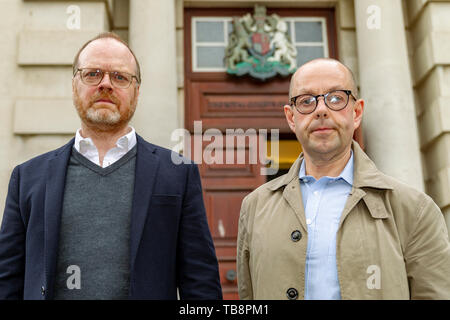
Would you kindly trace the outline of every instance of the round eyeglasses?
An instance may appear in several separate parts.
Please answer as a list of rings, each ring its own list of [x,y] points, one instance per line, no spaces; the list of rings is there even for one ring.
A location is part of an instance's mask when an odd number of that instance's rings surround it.
[[[136,80],[139,84],[137,77],[133,75],[126,72],[112,71],[104,71],[100,69],[94,68],[78,68],[74,75],[75,76],[77,72],[80,72],[81,81],[86,85],[95,86],[99,84],[102,80],[105,74],[108,73],[110,78],[111,84],[116,88],[125,89],[129,87],[132,82],[133,78],[136,78]]]
[[[306,94],[302,94],[291,98],[291,105],[295,107],[299,113],[304,114],[309,114],[315,111],[318,105],[318,98],[323,97],[326,106],[330,109],[336,111],[342,110],[347,106],[350,95],[355,101],[357,100],[352,94],[351,90],[335,90],[324,94],[318,95]]]

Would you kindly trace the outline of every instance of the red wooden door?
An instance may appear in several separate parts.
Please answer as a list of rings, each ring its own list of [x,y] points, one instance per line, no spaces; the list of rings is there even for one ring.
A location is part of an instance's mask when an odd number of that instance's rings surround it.
[[[223,158],[224,160],[222,164],[207,164],[203,161],[199,166],[202,182],[204,200],[208,222],[215,246],[216,252],[219,262],[219,269],[224,299],[238,299],[236,271],[236,251],[238,228],[238,222],[241,204],[244,197],[249,193],[262,184],[266,182],[266,177],[260,174],[261,163],[249,164],[247,159],[245,164],[238,164],[237,159],[240,153],[243,153],[248,160],[251,147],[241,148],[237,147],[233,149],[223,149]],[[234,159],[234,164],[226,163],[226,157]],[[204,141],[202,151],[206,148],[208,143]]]

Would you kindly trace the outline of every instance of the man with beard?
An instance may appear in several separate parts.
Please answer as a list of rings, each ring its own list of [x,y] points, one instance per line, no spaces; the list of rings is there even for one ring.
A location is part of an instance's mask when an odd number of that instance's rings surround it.
[[[81,120],[81,127],[71,141],[63,147],[32,159],[16,167],[12,172],[0,234],[0,299],[177,299],[177,292],[181,299],[218,299],[222,297],[216,256],[206,217],[198,168],[193,164],[173,164],[170,151],[144,141],[129,124],[137,105],[141,78],[138,61],[126,43],[113,33],[104,33],[89,41],[81,48],[74,60],[72,85],[74,104]]]
[[[238,242],[238,286],[240,299],[450,299],[450,247],[444,218],[439,208],[430,197],[380,172],[352,137],[362,121],[364,100],[359,99],[352,71],[337,60],[321,58],[313,60],[300,67],[292,77],[289,95],[290,104],[283,107],[287,121],[304,150],[292,166],[288,173],[261,186],[244,199],[240,213]]]

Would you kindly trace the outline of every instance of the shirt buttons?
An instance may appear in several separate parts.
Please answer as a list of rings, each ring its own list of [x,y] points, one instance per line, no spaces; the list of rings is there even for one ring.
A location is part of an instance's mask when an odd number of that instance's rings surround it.
[[[319,195],[319,192],[318,191],[314,191],[314,195],[317,196]]]
[[[312,220],[310,219],[306,219],[307,226],[308,224],[309,226],[312,222]]]
[[[298,230],[296,230],[291,233],[291,240],[294,242],[296,242],[300,240],[302,236],[301,232]]]
[[[289,288],[286,293],[288,299],[291,300],[296,300],[298,297],[298,291],[294,288]]]

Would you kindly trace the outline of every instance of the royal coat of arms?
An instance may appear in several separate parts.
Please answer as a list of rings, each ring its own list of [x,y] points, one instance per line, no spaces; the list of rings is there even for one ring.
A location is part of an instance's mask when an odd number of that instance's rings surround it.
[[[297,52],[289,37],[287,23],[275,14],[267,16],[265,7],[256,5],[254,15],[248,14],[242,17],[234,17],[232,22],[233,26],[233,30],[229,36],[229,43],[226,49],[225,58],[227,73],[240,76],[248,74],[261,80],[265,80],[278,74],[284,76],[292,74],[296,68],[296,58]]]

